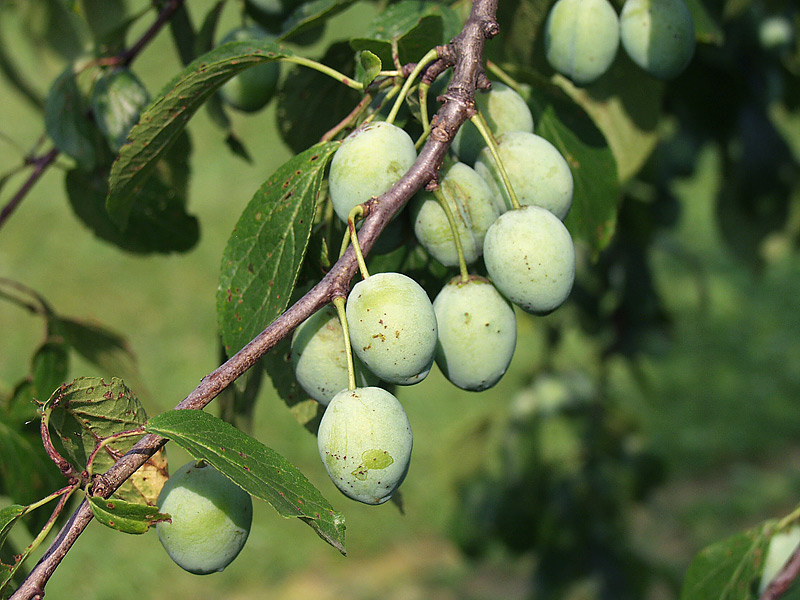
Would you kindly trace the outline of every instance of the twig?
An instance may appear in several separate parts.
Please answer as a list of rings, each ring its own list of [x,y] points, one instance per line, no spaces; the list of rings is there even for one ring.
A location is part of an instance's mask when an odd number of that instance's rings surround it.
[[[415,193],[436,176],[455,133],[474,110],[474,93],[479,81],[485,78],[481,65],[484,43],[499,31],[496,19],[497,0],[475,0],[469,17],[462,31],[451,43],[454,73],[449,89],[442,97],[443,105],[433,119],[431,134],[411,169],[386,194],[368,201],[368,214],[358,235],[362,250],[368,252],[390,219]],[[351,246],[318,284],[229,360],[207,376],[175,409],[201,409],[237,378],[245,372],[303,321],[337,296],[345,295],[358,266],[354,250]],[[17,600],[40,598],[45,585],[61,561],[92,519],[91,509],[85,499],[63,528],[29,576],[10,599]],[[142,465],[168,441],[152,433],[143,438],[104,474],[97,477],[93,484],[93,493],[107,498]]]
[[[32,173],[8,203],[3,208],[0,212],[0,228],[11,215],[22,201],[28,192],[38,180],[44,172],[55,160],[59,153],[58,148],[53,148],[46,154],[33,160],[32,163],[35,167]]]

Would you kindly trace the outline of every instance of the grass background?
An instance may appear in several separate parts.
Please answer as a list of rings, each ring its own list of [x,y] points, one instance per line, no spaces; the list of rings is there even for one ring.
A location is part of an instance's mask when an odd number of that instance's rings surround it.
[[[679,227],[658,239],[649,256],[659,290],[676,322],[660,353],[612,362],[612,386],[617,400],[641,421],[644,433],[667,463],[669,481],[631,515],[631,531],[637,546],[679,576],[694,553],[704,545],[740,528],[787,512],[800,497],[800,419],[796,419],[800,387],[800,257],[790,250],[757,275],[734,259],[715,230],[713,198],[719,185],[715,149],[707,148],[693,175],[675,185],[682,208]],[[454,389],[435,371],[422,384],[398,391],[415,431],[414,459],[403,489],[405,515],[391,504],[371,508],[345,499],[332,486],[318,457],[315,439],[299,426],[270,388],[262,392],[255,417],[255,436],[297,465],[347,519],[348,558],[342,558],[299,522],[281,519],[265,503],[256,503],[253,531],[243,553],[225,572],[207,577],[189,576],[165,558],[155,534],[125,537],[93,523],[68,555],[48,586],[48,597],[107,599],[146,598],[326,598],[381,599],[522,598],[529,592],[533,557],[511,558],[499,552],[478,563],[468,562],[447,538],[447,526],[456,501],[454,487],[458,478],[478,467],[486,457],[479,433],[486,423],[501,422],[516,391],[529,381],[531,369],[541,358],[541,340],[534,320],[525,317],[520,324],[519,347],[508,374],[495,389],[476,395]],[[275,133],[274,107],[253,116],[234,116],[235,125],[255,160],[250,165],[224,151],[223,138],[201,110],[190,125],[193,143],[190,207],[201,223],[201,242],[187,255],[132,257],[98,240],[71,214],[63,188],[63,159],[46,174],[0,232],[0,276],[14,278],[39,291],[62,314],[98,321],[124,334],[137,357],[138,373],[129,382],[151,414],[171,408],[217,365],[215,300],[220,258],[229,233],[254,191],[291,154]],[[25,372],[43,331],[40,320],[7,303],[0,303],[0,387],[8,390]],[[0,166],[18,165],[23,155],[7,138],[26,150],[42,135],[41,117],[0,79]],[[27,43],[7,10],[0,25],[14,55],[41,93],[64,66],[55,55]],[[134,65],[150,91],[158,90],[180,67],[168,35],[162,33]],[[328,27],[327,39],[344,38],[371,17],[362,8],[342,14]],[[74,361],[71,376],[104,375],[87,363]],[[168,459],[177,467],[189,457],[171,444]],[[189,2],[192,13],[201,16],[214,2]],[[7,199],[25,178],[16,176],[2,189]],[[655,597],[672,597],[667,588],[654,591]],[[236,16],[225,11],[225,24],[231,27]]]

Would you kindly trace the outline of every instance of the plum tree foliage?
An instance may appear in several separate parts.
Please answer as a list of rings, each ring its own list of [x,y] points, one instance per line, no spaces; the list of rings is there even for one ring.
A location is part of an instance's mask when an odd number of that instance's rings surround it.
[[[622,515],[654,486],[654,470],[636,428],[612,395],[627,354],[652,351],[652,339],[667,339],[663,304],[645,251],[674,213],[675,180],[695,170],[703,143],[724,154],[718,184],[756,194],[720,194],[721,238],[752,241],[752,256],[768,256],[797,243],[787,175],[797,171],[790,84],[800,67],[788,4],[784,16],[701,0],[655,0],[392,1],[374,4],[375,18],[363,29],[345,17],[373,0],[246,0],[203,8],[181,0],[161,0],[146,10],[128,11],[122,2],[38,2],[39,18],[16,2],[0,7],[25,29],[20,39],[49,47],[61,62],[44,99],[15,64],[15,49],[0,42],[0,72],[17,95],[42,114],[42,140],[0,182],[26,177],[0,212],[2,228],[50,166],[62,168],[68,204],[91,235],[137,256],[189,251],[200,239],[199,221],[190,212],[193,116],[204,108],[224,150],[215,160],[252,160],[248,145],[261,132],[249,118],[274,115],[282,142],[295,153],[246,198],[225,198],[241,214],[222,253],[216,307],[222,363],[171,411],[152,416],[114,371],[105,378],[69,377],[75,354],[107,371],[134,360],[121,334],[65,315],[24,282],[0,277],[0,299],[43,319],[46,333],[19,382],[0,386],[0,491],[10,502],[0,510],[0,598],[36,599],[92,519],[125,533],[145,533],[153,524],[168,555],[187,572],[205,574],[225,569],[241,551],[250,529],[253,497],[265,500],[283,517],[297,518],[344,555],[345,519],[297,467],[243,429],[267,378],[301,424],[316,435],[320,459],[336,490],[361,503],[379,505],[395,496],[409,471],[412,443],[408,390],[437,370],[459,389],[480,392],[499,384],[517,352],[538,346],[541,356],[523,367],[533,383],[489,416],[505,433],[494,469],[460,480],[455,537],[467,553],[482,554],[490,538],[519,553],[534,549],[542,597],[566,598],[577,580],[603,597],[648,597],[641,561],[621,529]],[[722,589],[767,590],[796,534],[796,513],[749,536],[767,558],[767,568],[748,555],[721,581],[739,545],[700,553],[686,577],[684,600],[717,597]],[[135,69],[154,38],[170,32],[181,66],[158,91]],[[710,86],[724,66],[732,73],[751,56],[770,61],[768,72],[741,83],[723,116]],[[745,20],[736,52],[705,52],[694,44],[726,44],[720,17]],[[194,459],[169,476],[163,446],[169,441],[186,449]],[[51,545],[31,571],[23,565],[44,539]],[[202,411],[220,394],[224,419]],[[237,28],[218,36],[235,3]],[[19,522],[32,534],[30,546],[16,548],[22,533]],[[685,88],[664,82],[684,73]],[[755,136],[754,122],[773,135]],[[57,499],[51,515],[39,509]]]

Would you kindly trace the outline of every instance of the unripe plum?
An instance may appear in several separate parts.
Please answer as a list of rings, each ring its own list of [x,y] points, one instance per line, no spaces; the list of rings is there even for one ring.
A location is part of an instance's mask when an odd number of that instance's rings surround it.
[[[267,104],[273,96],[276,90],[280,69],[278,62],[269,62],[248,68],[230,79],[220,88],[219,92],[223,100],[232,107],[244,112],[254,112],[259,110]],[[257,27],[251,26],[236,29],[227,34],[221,43],[236,41],[256,40],[265,39],[269,37],[264,31]]]
[[[340,392],[333,399],[323,415],[318,432],[318,444],[319,452],[328,473],[334,483],[346,496],[364,503],[376,505],[387,501],[401,484],[408,470],[412,447],[412,434],[409,422],[402,405],[390,392],[378,387],[364,387]]]
[[[683,0],[627,0],[620,14],[620,36],[623,47],[633,62],[653,76],[660,79],[672,79],[683,71],[693,56],[695,45],[695,37],[694,26],[691,14]]]
[[[346,305],[346,314],[353,350],[370,371],[384,381],[405,385],[417,383],[426,377],[433,363],[437,337],[437,323],[431,302],[423,288],[408,276],[398,273],[378,273],[358,282],[350,292]]]
[[[329,178],[329,193],[336,213],[345,223],[351,210],[357,205],[386,192],[410,169],[416,159],[416,152],[413,141],[405,131],[389,123],[379,121],[369,123],[357,129],[344,140],[332,159]]]
[[[465,283],[459,277],[455,278],[442,288],[433,303],[439,329],[439,335],[436,353],[436,363],[448,379],[458,387],[467,390],[480,391],[494,386],[507,370],[512,358],[516,341],[516,320],[513,308],[485,278],[473,276]]]
[[[336,393],[348,388],[347,356],[345,349],[342,327],[335,309],[330,304],[304,321],[293,333],[291,345],[291,358],[297,381],[306,393],[320,404],[327,405]],[[378,378],[364,367],[358,358],[354,357],[356,384],[362,387],[378,384]]]
[[[253,509],[250,495],[213,467],[207,464],[191,461],[180,468],[170,477],[160,493],[157,502],[160,512],[171,514],[171,522],[161,522],[156,525],[158,537],[170,557],[185,570],[195,574],[206,574],[223,570],[239,554],[247,539],[250,530]]]
[[[471,264],[481,256],[483,251],[483,240],[490,225],[495,221],[499,214],[492,190],[482,177],[476,171],[464,164],[459,162],[444,170],[440,185],[456,224],[466,263]],[[415,235],[422,246],[437,260],[445,266],[458,266],[458,257],[454,237],[448,220],[440,204],[431,192],[424,191],[417,194],[411,208]]]
[[[493,283],[504,296],[527,312],[535,314],[547,314],[562,304],[568,296],[572,288],[575,272],[575,252],[571,236],[561,221],[550,212],[537,206],[524,206],[520,209],[505,212],[490,228],[484,242],[484,259],[487,271]]]
[[[614,59],[619,45],[619,21],[615,10],[607,0],[558,0],[553,6],[546,21],[544,42],[547,60],[554,69],[580,85],[591,83],[607,71]]]
[[[534,124],[530,110],[525,101],[515,90],[500,82],[494,82],[490,91],[477,90],[475,96],[476,106],[486,121],[492,134],[496,137],[508,132],[516,131],[533,132]],[[484,140],[479,131],[471,122],[467,121],[460,128],[452,141],[451,148],[462,162],[473,165],[480,152],[486,145]]]
[[[498,153],[520,204],[541,206],[563,220],[570,209],[573,193],[573,178],[567,162],[557,149],[547,140],[533,133],[511,132],[500,137],[498,141]],[[495,191],[495,198],[500,199],[499,209],[501,213],[511,207],[511,201],[495,162],[488,148],[484,148],[475,164],[475,169]]]

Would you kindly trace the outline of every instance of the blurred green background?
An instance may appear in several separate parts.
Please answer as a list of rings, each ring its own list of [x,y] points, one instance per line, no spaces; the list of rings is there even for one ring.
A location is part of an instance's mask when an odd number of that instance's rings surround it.
[[[455,389],[436,370],[420,385],[398,391],[414,429],[415,445],[410,472],[402,488],[403,513],[393,504],[370,508],[343,498],[329,481],[317,452],[315,438],[300,426],[268,385],[256,408],[254,435],[297,465],[347,519],[348,558],[342,558],[301,523],[282,519],[265,503],[257,503],[253,528],[243,553],[225,572],[206,577],[190,576],[165,558],[155,533],[127,537],[93,523],[65,559],[47,587],[48,598],[220,598],[485,599],[530,597],[538,558],[534,552],[515,553],[491,543],[480,558],[468,558],[453,540],[461,483],[478,472],[496,472],[507,436],[506,422],[542,368],[603,378],[604,398],[663,467],[663,479],[643,501],[626,504],[625,525],[632,547],[660,572],[647,597],[671,598],[689,560],[705,545],[749,525],[788,513],[800,498],[800,254],[790,238],[776,234],[761,245],[767,258],[756,267],[739,259],[719,228],[716,211],[721,186],[721,148],[709,143],[696,151],[691,168],[670,182],[675,204],[675,224],[655,232],[644,256],[670,325],[649,336],[641,352],[607,356],[600,374],[601,341],[583,328],[572,305],[543,320],[521,315],[518,349],[509,372],[496,388],[476,395]],[[137,360],[137,371],[125,377],[151,414],[171,408],[218,364],[215,300],[220,258],[230,232],[253,192],[291,153],[276,134],[274,106],[253,116],[234,116],[234,126],[255,159],[251,165],[222,150],[223,137],[201,110],[189,126],[193,142],[190,210],[201,222],[201,242],[185,255],[136,257],[97,240],[73,215],[66,200],[60,163],[46,174],[0,232],[0,276],[15,279],[40,292],[61,314],[95,320],[125,335]],[[42,336],[42,321],[7,303],[0,303],[0,390],[6,392],[23,375]],[[41,116],[0,78],[0,168],[16,165],[43,133]],[[0,29],[7,48],[41,95],[65,64],[49,48],[28,43],[13,10],[0,10]],[[153,93],[181,68],[168,34],[162,33],[135,64],[136,72]],[[372,9],[359,5],[331,21],[323,41],[302,51],[312,56],[333,39],[345,39],[371,19]],[[800,119],[785,121],[795,162],[800,161]],[[71,376],[107,375],[86,362],[75,361]],[[189,11],[200,20],[214,2],[192,0]],[[572,597],[593,598],[591,582],[577,582]],[[177,467],[189,457],[171,444],[168,459]],[[5,199],[22,183],[24,176],[14,176],[2,190]],[[548,345],[547,326],[562,331],[557,348]],[[237,21],[233,10],[222,15],[230,27]],[[793,213],[796,219],[798,187],[795,179]]]

